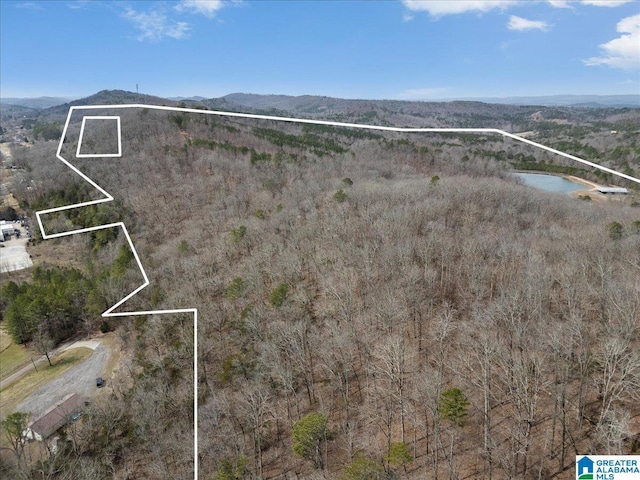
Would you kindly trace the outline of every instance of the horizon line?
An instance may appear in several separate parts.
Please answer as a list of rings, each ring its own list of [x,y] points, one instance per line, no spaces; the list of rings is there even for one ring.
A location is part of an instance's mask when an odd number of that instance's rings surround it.
[[[210,96],[198,94],[187,95],[181,94],[164,95],[151,93],[137,92],[115,88],[111,89],[106,88],[87,95],[68,95],[42,94],[35,96],[10,96],[0,95],[0,100],[14,99],[21,100],[34,100],[47,98],[58,99],[64,99],[70,102],[89,98],[103,92],[121,91],[134,95],[152,96],[169,100],[188,100],[196,98],[205,100],[220,99],[232,95],[250,95],[270,97],[284,96],[294,98],[305,97],[333,98],[342,100],[365,101],[397,101],[420,102],[440,102],[484,100],[504,100],[569,97],[633,97],[640,100],[640,93],[562,93],[540,94],[514,94],[501,96],[493,95],[459,95],[438,97],[434,96],[410,96],[382,97],[364,97],[352,98],[345,96],[340,96],[310,93],[293,94],[289,93],[260,93],[236,91],[217,96]]]

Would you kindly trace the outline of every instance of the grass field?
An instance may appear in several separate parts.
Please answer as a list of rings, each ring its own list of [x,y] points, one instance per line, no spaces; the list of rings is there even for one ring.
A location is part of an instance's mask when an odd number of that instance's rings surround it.
[[[100,337],[100,343],[110,350],[110,355],[104,365],[101,373],[103,377],[109,377],[116,369],[121,360],[122,353],[118,345],[118,341],[113,332],[106,333]]]
[[[50,367],[47,362],[41,363],[38,367],[38,371],[33,370],[0,391],[0,418],[3,418],[14,410],[17,405],[37,389],[49,382],[69,369],[90,357],[93,352],[90,348],[81,347],[68,350],[59,354],[55,358],[54,365]]]
[[[19,366],[26,365],[30,360],[30,353],[24,346],[14,344],[9,334],[0,326],[0,379],[4,378],[15,371]]]
[[[0,327],[0,352],[1,352],[8,348],[12,343],[11,337],[7,334],[3,327]]]

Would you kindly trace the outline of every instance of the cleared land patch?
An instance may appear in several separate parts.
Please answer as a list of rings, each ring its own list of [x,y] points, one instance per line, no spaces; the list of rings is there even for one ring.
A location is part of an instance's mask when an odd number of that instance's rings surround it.
[[[55,357],[53,366],[50,366],[46,363],[38,365],[38,371],[33,370],[15,382],[0,391],[1,402],[0,405],[0,417],[4,417],[7,414],[15,410],[16,406],[36,390],[55,378],[61,375],[74,366],[82,362],[91,356],[93,352],[90,348],[80,347],[63,352]]]
[[[0,272],[8,272],[28,268],[34,265],[26,249],[26,245],[29,239],[20,239],[18,240],[12,240],[10,244],[3,247],[1,252],[2,256],[2,260],[0,262]]]
[[[30,356],[28,350],[22,345],[18,345],[13,342],[9,334],[4,330],[6,329],[0,327],[0,379],[2,379],[14,372],[20,367],[26,365],[29,361]]]

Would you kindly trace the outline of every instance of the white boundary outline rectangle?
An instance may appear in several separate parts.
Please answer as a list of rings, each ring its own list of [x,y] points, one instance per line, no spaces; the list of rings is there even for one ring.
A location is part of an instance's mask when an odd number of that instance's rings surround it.
[[[122,141],[120,116],[85,116],[82,120],[81,128],[78,143],[76,154],[76,158],[94,158],[103,157],[118,158],[122,156]],[[113,120],[115,119],[117,123],[117,135],[118,149],[117,153],[97,154],[84,154],[80,153],[86,124],[86,120]]]

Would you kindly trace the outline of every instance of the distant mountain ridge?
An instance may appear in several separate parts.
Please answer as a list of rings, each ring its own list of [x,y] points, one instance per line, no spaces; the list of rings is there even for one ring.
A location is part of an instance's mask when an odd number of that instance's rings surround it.
[[[568,119],[573,121],[583,117],[591,109],[559,106],[521,105],[502,103],[487,103],[465,100],[430,102],[423,101],[343,99],[323,96],[304,95],[298,96],[234,93],[222,97],[198,100],[198,97],[184,98],[180,101],[149,95],[121,90],[103,90],[91,96],[51,107],[17,114],[23,116],[37,116],[39,122],[63,121],[72,106],[138,104],[159,105],[278,116],[325,120],[372,125],[434,128],[443,127],[494,128],[510,131],[519,131],[527,126],[531,115],[538,114],[545,119]],[[604,115],[627,114],[614,107],[601,107]],[[583,96],[574,100],[586,100]],[[628,112],[635,118],[637,114]]]
[[[323,96],[311,96],[263,95],[240,93],[233,93],[218,99],[208,100],[201,102],[210,108],[217,107],[222,99],[224,108],[239,111],[247,111],[308,118],[411,127],[443,127],[447,126],[470,127],[490,127],[510,130],[515,120],[541,112],[545,119],[568,119],[594,108],[602,110],[614,110],[620,113],[621,105],[609,106],[606,102],[625,102],[624,108],[640,109],[640,97],[637,105],[633,105],[634,95],[604,97],[601,104],[593,105],[560,105],[564,99],[571,102],[583,102],[600,98],[596,96],[520,97],[515,97],[508,101],[491,103],[483,102],[478,99],[439,101],[382,100],[342,99]],[[541,99],[540,103],[514,102],[528,99]],[[551,105],[541,105],[546,102]]]
[[[594,108],[612,107],[617,108],[622,108],[626,107],[635,108],[640,107],[640,94],[636,95],[631,94],[619,95],[580,95],[569,94],[565,95],[535,96],[507,97],[496,97],[466,98],[462,100],[480,101],[488,103],[503,104],[526,105],[555,106],[572,106]]]
[[[141,104],[156,105],[177,106],[178,102],[164,98],[143,94],[121,90],[103,90],[93,95],[56,106],[48,109],[51,113],[66,112],[70,107],[86,105],[107,105],[130,104]]]
[[[167,99],[175,101],[186,101],[184,100],[193,101],[197,101],[206,100],[207,98],[208,97],[198,96],[194,96],[188,97],[179,96],[175,97],[167,97]]]
[[[103,90],[90,96],[77,99],[73,98],[57,97],[19,98],[4,98],[0,100],[3,105],[12,106],[18,106],[42,111],[47,114],[53,114],[66,113],[71,106],[93,105],[141,104],[158,105],[177,106],[178,102],[170,99],[154,96],[121,90]]]
[[[12,97],[0,98],[0,104],[7,105],[21,106],[22,107],[37,109],[43,109],[48,108],[69,102],[75,99],[75,97],[56,97],[42,96],[44,97],[28,98],[14,98]]]
[[[594,116],[590,112],[594,109],[591,105],[571,106],[549,105],[522,105],[507,103],[486,103],[478,101],[464,100],[429,102],[424,101],[344,99],[322,96],[305,95],[297,96],[236,93],[217,98],[202,99],[198,97],[184,98],[180,101],[122,90],[103,90],[91,96],[43,109],[31,109],[3,104],[0,118],[13,118],[36,117],[40,123],[63,121],[71,107],[89,105],[122,105],[127,104],[154,105],[246,113],[384,126],[444,128],[493,128],[514,132],[530,130],[533,116],[547,122],[562,122],[579,123]],[[598,115],[603,118],[613,118],[633,122],[640,116],[640,106],[621,108],[597,104]],[[582,102],[595,98],[590,96],[572,96],[571,101]],[[609,96],[606,101],[617,101],[631,96]],[[550,101],[560,102],[566,96],[550,97]],[[517,97],[522,98],[541,98],[537,97]]]
[[[305,112],[309,114],[318,114],[333,110],[340,110],[346,105],[363,107],[367,105],[382,104],[406,108],[407,104],[449,104],[457,102],[470,102],[501,105],[536,106],[569,106],[591,108],[640,108],[640,94],[610,95],[579,95],[573,94],[541,96],[485,97],[472,97],[431,100],[394,100],[348,99],[311,95],[294,96],[270,94],[233,93],[220,97],[209,98],[201,96],[178,96],[166,98],[120,90],[103,90],[91,96],[79,99],[67,97],[1,98],[0,104],[18,106],[34,109],[46,109],[63,105],[66,107],[85,104],[116,104],[133,103],[174,105],[180,102],[205,105],[210,108],[236,105],[261,110],[275,110]]]

